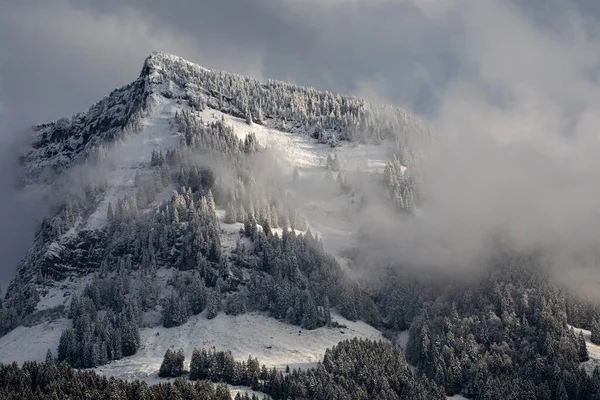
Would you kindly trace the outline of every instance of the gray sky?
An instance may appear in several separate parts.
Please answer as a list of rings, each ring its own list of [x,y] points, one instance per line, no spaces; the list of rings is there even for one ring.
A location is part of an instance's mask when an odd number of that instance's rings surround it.
[[[0,253],[8,271],[29,244],[35,212],[8,191],[13,174],[11,143],[16,142],[18,128],[83,111],[112,89],[136,79],[145,57],[154,49],[176,54],[212,69],[221,69],[262,78],[274,78],[407,106],[429,117],[435,126],[449,132],[445,164],[459,166],[473,135],[483,135],[477,143],[497,157],[474,160],[482,164],[481,170],[499,175],[497,192],[515,189],[534,205],[538,199],[533,193],[544,193],[552,187],[513,188],[515,174],[523,174],[532,181],[547,182],[545,169],[530,169],[524,160],[531,158],[524,146],[545,152],[539,158],[554,165],[558,157],[579,157],[582,165],[587,161],[595,168],[591,149],[595,149],[595,130],[600,93],[598,72],[600,44],[598,40],[600,5],[596,0],[459,0],[221,0],[217,1],[195,0],[0,0],[0,138],[3,144],[0,205]],[[509,163],[505,153],[498,153],[498,140],[517,145],[516,166],[505,174],[498,171],[497,158]],[[471,191],[473,184],[481,185],[482,175],[464,178],[462,190]],[[578,185],[570,190],[596,192],[596,185]],[[454,215],[464,218],[465,209],[457,198]],[[566,131],[581,140],[564,143]],[[546,218],[557,210],[551,207],[539,217]],[[440,182],[440,187],[432,186],[431,193],[447,190]],[[479,206],[481,215],[492,212],[492,208]],[[559,168],[557,173],[576,174]]]

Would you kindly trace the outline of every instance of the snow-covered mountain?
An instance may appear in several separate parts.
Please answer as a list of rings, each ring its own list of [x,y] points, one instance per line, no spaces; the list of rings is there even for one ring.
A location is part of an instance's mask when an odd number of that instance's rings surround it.
[[[133,82],[108,94],[86,112],[34,127],[31,147],[22,155],[23,185],[44,187],[54,205],[52,214],[44,220],[7,293],[0,321],[0,361],[44,359],[49,348],[56,356],[62,332],[80,323],[71,308],[71,299],[94,298],[92,329],[112,329],[118,325],[97,314],[109,312],[136,319],[133,354],[100,369],[112,375],[146,378],[156,373],[166,347],[182,345],[190,350],[201,345],[233,349],[237,357],[260,356],[271,365],[315,363],[327,348],[348,336],[382,338],[376,329],[356,320],[362,312],[354,308],[332,315],[342,329],[325,326],[330,317],[329,306],[339,308],[356,292],[356,307],[365,307],[348,273],[340,272],[348,267],[340,252],[353,241],[359,225],[350,216],[361,207],[363,193],[352,185],[352,179],[382,179],[385,168],[392,169],[395,156],[401,172],[416,159],[406,145],[409,135],[427,136],[427,127],[408,111],[276,81],[263,82],[224,72],[211,71],[172,55],[154,51],[145,61],[140,76]],[[299,265],[294,272],[267,265],[265,250],[255,250],[266,221],[273,233],[287,241],[290,227],[300,246],[315,240],[316,250],[310,250],[311,257],[318,257],[317,273]],[[258,273],[283,282],[297,299],[281,311],[252,297]],[[192,276],[200,276],[203,306],[163,329],[165,309],[173,296],[189,297]],[[107,294],[135,304],[135,311],[99,300],[106,285],[123,285],[123,292]],[[346,276],[331,289],[317,288],[311,277]],[[264,337],[248,342],[228,331],[265,329]],[[96,366],[127,354],[97,356],[82,366]],[[206,319],[212,297],[217,296],[216,318]],[[98,351],[106,353],[106,340],[88,331],[97,341]],[[145,301],[147,285],[152,286],[153,302]],[[203,241],[214,239],[213,248],[203,251]],[[406,195],[399,182],[395,182],[399,198]],[[310,330],[299,335],[291,323]],[[234,297],[243,304],[231,312]],[[324,250],[336,257],[330,261]],[[256,223],[253,234],[249,221]]]
[[[55,381],[64,395],[90,389],[99,397],[121,393],[150,399],[149,388],[138,382],[112,384],[92,374],[81,375],[52,362],[54,357],[76,368],[92,368],[100,374],[153,383],[184,374],[191,380],[225,381],[239,392],[251,387],[277,398],[445,399],[449,398],[566,398],[595,399],[600,391],[598,348],[600,341],[600,307],[557,284],[541,266],[539,254],[522,254],[502,247],[483,262],[481,272],[465,278],[455,271],[422,274],[394,259],[371,257],[382,246],[362,225],[375,210],[395,224],[419,217],[419,168],[424,156],[415,151],[413,140],[430,141],[428,126],[404,110],[276,81],[263,82],[224,72],[210,71],[172,55],[154,52],[146,60],[136,81],[109,94],[84,113],[33,128],[32,144],[22,156],[22,186],[45,192],[51,207],[0,306],[0,397],[23,393],[24,386],[34,393],[56,393]],[[161,398],[172,398],[199,389],[198,398],[221,398],[210,383],[191,384],[181,380],[150,388]],[[12,361],[49,361],[43,364],[5,365]],[[305,370],[286,373],[286,366]]]

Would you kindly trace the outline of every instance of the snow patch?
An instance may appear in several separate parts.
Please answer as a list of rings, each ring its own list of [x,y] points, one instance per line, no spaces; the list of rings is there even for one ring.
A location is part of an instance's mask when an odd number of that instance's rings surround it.
[[[181,110],[183,106],[179,105],[175,99],[168,99],[154,94],[153,99],[156,104],[151,114],[143,120],[143,127],[139,133],[129,136],[121,143],[111,150],[107,156],[107,181],[111,183],[105,195],[94,212],[90,215],[84,228],[89,230],[100,229],[106,225],[107,213],[109,203],[115,206],[117,200],[128,194],[133,194],[135,189],[134,182],[137,171],[149,166],[153,150],[162,151],[176,147],[180,141],[179,136],[174,130],[172,123],[175,111]],[[161,199],[172,195],[172,187],[170,191],[166,189],[158,195]]]
[[[67,308],[70,304],[71,299],[74,294],[80,295],[88,284],[93,280],[93,273],[82,277],[71,277],[66,280],[52,283],[53,284],[41,286],[37,289],[40,295],[40,300],[35,309],[39,311],[50,309],[61,305]]]
[[[194,348],[210,348],[214,347],[218,350],[230,350],[236,360],[246,360],[249,356],[256,357],[269,368],[275,367],[281,369],[288,365],[292,368],[306,368],[314,366],[321,361],[326,349],[334,346],[341,341],[355,337],[373,340],[385,340],[379,331],[363,322],[351,322],[338,315],[333,315],[334,320],[348,327],[343,329],[323,328],[307,331],[295,326],[287,324],[258,313],[249,313],[236,316],[229,316],[222,313],[212,320],[207,320],[204,313],[190,318],[188,322],[177,328],[141,328],[141,345],[136,355],[112,362],[95,370],[100,373],[121,378],[146,380],[150,383],[156,383],[156,375],[167,348],[184,348],[187,368]]]
[[[409,332],[408,330],[404,330],[398,334],[396,340],[396,344],[401,348],[404,353],[406,353],[406,350],[409,337]]]
[[[36,361],[41,362],[45,361],[47,350],[50,349],[55,358],[58,350],[59,339],[63,331],[71,326],[71,321],[65,318],[61,318],[56,320],[40,324],[30,327],[19,326],[4,336],[0,338],[0,362],[5,363],[10,363],[15,361],[20,364],[26,361]]]
[[[597,345],[591,342],[591,333],[589,330],[573,327],[576,334],[583,333],[586,343],[587,351],[590,359],[582,364],[588,373],[592,373],[595,367],[600,367],[600,345]]]

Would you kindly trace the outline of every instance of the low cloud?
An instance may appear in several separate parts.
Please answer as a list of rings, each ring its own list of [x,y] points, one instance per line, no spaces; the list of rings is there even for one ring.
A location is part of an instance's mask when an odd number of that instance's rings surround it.
[[[548,256],[545,261],[563,278],[600,277],[598,250],[600,246],[600,134],[600,86],[597,76],[600,66],[600,43],[596,33],[599,25],[590,23],[577,8],[557,3],[551,24],[533,18],[526,10],[513,3],[493,0],[460,2],[452,9],[433,17],[436,23],[460,34],[458,50],[464,55],[460,76],[450,81],[440,95],[440,110],[429,120],[436,132],[437,141],[425,150],[426,157],[421,167],[421,202],[417,217],[390,220],[388,211],[378,206],[366,211],[366,221],[376,221],[372,233],[388,244],[378,249],[380,255],[403,264],[454,270],[476,268],[488,254],[493,238],[500,238],[514,249],[524,251],[543,250]]]

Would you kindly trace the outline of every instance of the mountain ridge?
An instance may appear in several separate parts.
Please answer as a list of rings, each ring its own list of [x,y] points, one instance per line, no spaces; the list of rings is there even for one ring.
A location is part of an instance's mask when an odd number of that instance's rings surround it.
[[[199,106],[218,109],[236,117],[244,118],[250,113],[255,122],[262,123],[265,117],[272,120],[271,126],[291,132],[307,131],[325,141],[351,139],[372,131],[375,140],[380,140],[394,130],[419,129],[421,133],[430,132],[425,123],[406,110],[383,105],[373,105],[361,99],[308,88],[273,80],[263,83],[255,79],[220,71],[212,71],[177,56],[154,50],[145,60],[138,78],[131,83],[116,89],[91,106],[86,112],[79,112],[70,117],[34,126],[31,149],[21,156],[21,162],[24,168],[23,184],[38,182],[50,183],[74,162],[85,160],[94,147],[122,137],[128,132],[139,130],[140,119],[152,108],[152,95],[174,96],[174,90],[180,98]],[[329,112],[315,119],[310,113],[316,112],[306,100],[293,97],[280,100],[288,104],[288,109],[281,113],[276,109],[277,104],[251,104],[248,98],[258,92],[272,91],[282,87],[289,89],[294,93],[305,91],[329,102]],[[385,113],[392,124],[373,130],[374,121],[379,113]],[[298,122],[293,109],[308,108],[308,117]],[[328,121],[330,112],[334,116],[347,115],[349,119],[342,119],[341,127]],[[247,85],[236,91],[231,86],[236,78]],[[219,91],[215,86],[223,82],[226,93]],[[286,125],[286,120],[294,122],[292,126]]]

